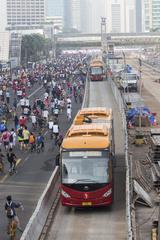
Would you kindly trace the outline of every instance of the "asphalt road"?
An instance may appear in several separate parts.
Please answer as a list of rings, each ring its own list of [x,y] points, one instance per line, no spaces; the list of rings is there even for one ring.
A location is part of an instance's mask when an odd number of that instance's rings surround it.
[[[125,210],[125,168],[124,151],[124,147],[122,135],[122,126],[120,118],[120,114],[117,106],[114,99],[109,83],[106,81],[102,82],[90,82],[90,96],[89,107],[111,107],[113,110],[114,118],[115,136],[116,156],[117,162],[115,170],[114,168],[115,194],[115,198],[113,206],[110,208],[106,208],[84,209],[80,210],[74,209],[70,209],[63,207],[59,204],[53,223],[49,232],[47,240],[86,240],[107,240],[105,239],[114,240],[125,240],[127,231],[126,227]]]
[[[0,214],[1,218],[0,225],[0,240],[5,240],[9,239],[6,233],[7,220],[4,209],[5,199],[8,194],[10,194],[13,196],[13,200],[23,203],[24,207],[24,211],[18,210],[17,213],[20,219],[22,229],[24,229],[35,208],[38,201],[55,167],[55,158],[57,154],[57,147],[54,146],[53,139],[51,141],[48,133],[46,128],[45,147],[45,151],[41,153],[33,153],[17,150],[16,154],[21,161],[17,168],[18,173],[10,177],[7,173],[0,176]],[[69,127],[71,123],[68,122],[65,110],[60,116],[59,120],[61,132],[65,132]],[[43,97],[44,89],[37,86],[31,90],[33,91],[30,96],[31,102],[38,97]],[[77,104],[73,103],[73,117],[77,111],[80,107],[79,103]],[[20,237],[21,233],[18,233],[18,237]],[[9,124],[9,128],[13,125]]]

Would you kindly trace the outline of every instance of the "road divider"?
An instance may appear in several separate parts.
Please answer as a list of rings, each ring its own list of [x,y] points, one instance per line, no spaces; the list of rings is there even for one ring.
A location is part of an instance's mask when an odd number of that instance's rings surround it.
[[[20,239],[21,240],[38,240],[40,236],[50,210],[55,200],[59,190],[60,184],[60,174],[59,167],[57,166],[54,171],[46,187],[39,200],[35,210],[32,215]]]
[[[120,111],[121,115],[123,129],[124,147],[125,158],[126,176],[126,212],[127,230],[128,231],[127,238],[128,240],[132,240],[134,239],[133,236],[132,221],[131,214],[132,211],[131,206],[132,200],[131,181],[131,168],[129,162],[128,143],[128,135],[126,118],[124,104],[121,94],[118,88],[115,83],[115,81],[114,83],[110,77],[109,80],[111,87],[112,91]]]

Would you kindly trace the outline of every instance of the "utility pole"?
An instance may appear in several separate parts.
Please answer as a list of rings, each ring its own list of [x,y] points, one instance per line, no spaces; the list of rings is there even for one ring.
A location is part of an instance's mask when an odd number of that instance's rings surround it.
[[[139,77],[140,91],[140,98],[142,95],[142,62],[141,58],[137,59],[139,60]],[[142,114],[142,108],[140,105],[140,110],[139,123],[139,127],[141,127],[142,123],[142,118],[141,120]]]
[[[107,32],[106,29],[106,18],[105,17],[101,17],[101,39],[102,51],[105,52],[106,52],[107,45],[106,32]]]
[[[143,85],[142,80],[142,62],[141,58],[137,59],[139,60],[139,76],[140,80],[139,78],[140,82],[140,97],[142,94],[142,83]]]
[[[124,95],[125,93],[125,87],[127,83],[127,96],[128,94],[128,80],[126,74],[127,74],[126,63],[126,57],[124,51],[122,51],[124,63],[124,72],[125,76],[124,83]],[[129,96],[128,97],[129,99]]]

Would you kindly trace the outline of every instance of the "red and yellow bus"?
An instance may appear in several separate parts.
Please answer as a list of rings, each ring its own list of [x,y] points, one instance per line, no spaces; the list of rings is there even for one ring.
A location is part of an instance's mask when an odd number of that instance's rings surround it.
[[[102,58],[98,57],[94,58],[93,58],[90,63],[89,70],[89,76],[91,81],[103,81],[105,77],[104,63],[103,62]]]
[[[63,206],[77,207],[94,206],[107,206],[112,204],[113,200],[113,170],[114,148],[113,125],[112,111],[104,108],[86,108],[79,111],[72,125],[68,131],[62,143],[61,150],[61,202]],[[83,115],[85,121],[78,121]]]

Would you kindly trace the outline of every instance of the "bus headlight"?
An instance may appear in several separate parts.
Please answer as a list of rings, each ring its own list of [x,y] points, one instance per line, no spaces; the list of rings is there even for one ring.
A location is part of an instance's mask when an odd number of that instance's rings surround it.
[[[112,189],[109,189],[103,196],[103,197],[107,197],[112,194]]]
[[[62,196],[66,198],[70,198],[70,195],[63,190],[61,190],[61,192]]]

